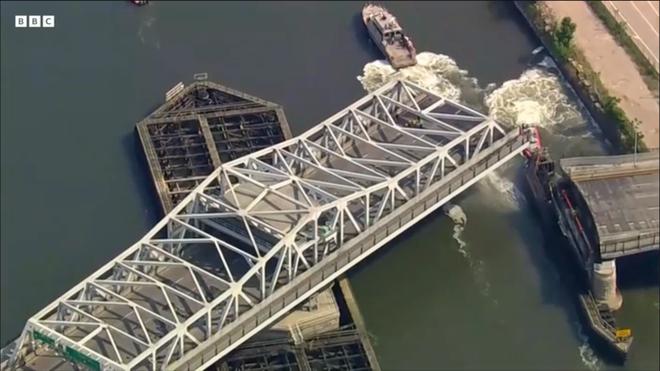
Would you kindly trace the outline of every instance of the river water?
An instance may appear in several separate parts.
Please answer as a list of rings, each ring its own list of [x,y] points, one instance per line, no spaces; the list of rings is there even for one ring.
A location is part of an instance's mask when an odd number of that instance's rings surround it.
[[[294,135],[304,131],[388,80],[392,71],[368,40],[358,15],[361,2],[315,3],[154,2],[140,9],[125,2],[2,2],[1,225],[1,343],[17,336],[26,319],[139,238],[158,219],[160,212],[133,125],[162,102],[165,91],[179,81],[190,82],[194,73],[207,71],[210,79],[284,105]],[[562,278],[564,262],[549,258],[559,246],[548,241],[524,197],[518,159],[433,214],[355,269],[350,277],[383,369],[599,369],[620,368],[600,359],[584,341],[571,300],[571,288]],[[555,155],[586,155],[606,152],[600,136],[556,77],[526,66],[537,43],[510,4],[493,2],[409,2],[389,4],[420,50],[419,65],[402,71],[407,78],[445,95],[467,103],[511,125],[542,122],[544,142]],[[618,315],[621,324],[633,328],[635,342],[626,369],[657,369],[659,338],[658,256],[626,262],[619,273],[625,303]],[[50,29],[14,29],[17,14],[54,14],[57,27]]]

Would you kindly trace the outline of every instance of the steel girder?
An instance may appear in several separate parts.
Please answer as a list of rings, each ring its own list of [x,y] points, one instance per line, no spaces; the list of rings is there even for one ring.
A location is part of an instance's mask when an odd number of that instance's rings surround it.
[[[460,104],[445,99],[413,83],[397,80],[366,96],[298,137],[222,165],[203,181],[196,189],[139,241],[30,319],[22,335],[19,346],[34,340],[34,330],[99,361],[107,369],[130,370],[164,370],[183,358],[192,350],[240,319],[245,312],[260,304],[355,237],[411,199],[456,170],[506,134],[504,128],[488,117]]]

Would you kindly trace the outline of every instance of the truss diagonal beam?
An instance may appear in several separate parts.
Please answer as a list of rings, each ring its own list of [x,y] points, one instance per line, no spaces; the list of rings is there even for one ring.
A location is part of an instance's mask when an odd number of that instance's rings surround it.
[[[269,324],[311,294],[437,207],[527,147],[528,143],[521,132],[504,127],[485,116],[409,82],[394,80],[299,136],[221,165],[154,227],[142,239],[31,318],[18,344],[24,344],[32,329],[38,329],[80,350],[113,370],[152,369],[178,369],[205,367]],[[125,306],[136,316],[130,318],[136,336],[108,326],[100,314],[112,307]],[[164,298],[157,309],[141,304],[140,296],[156,292]],[[351,250],[385,228],[388,237],[360,251]],[[122,350],[124,336],[140,345],[139,354],[129,357]],[[422,214],[405,219],[397,217],[425,202]],[[112,343],[106,350],[87,347],[92,341],[104,338]],[[423,127],[405,126],[405,118],[419,117]],[[81,343],[75,341],[72,329],[84,329]],[[89,305],[101,313],[89,314],[80,309]],[[338,262],[345,257],[351,261],[340,267]],[[93,286],[97,296],[85,297]],[[310,279],[323,272],[321,278],[312,284]]]

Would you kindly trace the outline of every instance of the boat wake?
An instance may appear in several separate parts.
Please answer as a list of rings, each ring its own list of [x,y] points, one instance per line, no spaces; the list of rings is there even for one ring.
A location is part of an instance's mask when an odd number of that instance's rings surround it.
[[[462,239],[463,233],[467,219],[463,211],[459,206],[451,204],[447,204],[444,210],[446,215],[454,222],[453,233],[452,237],[458,244],[459,248],[458,250],[464,257],[469,259],[470,257],[469,253],[466,248],[468,244]]]
[[[500,210],[518,210],[525,201],[525,198],[521,190],[517,187],[515,183],[508,178],[504,176],[499,172],[495,171],[488,174],[482,181],[477,183],[476,186],[485,190],[485,192],[494,191],[498,195],[495,197],[491,197],[487,199],[490,205]]]
[[[140,24],[137,35],[140,41],[144,45],[148,45],[152,44],[156,49],[160,49],[160,42],[157,36],[154,26],[156,18],[152,16],[147,18]]]
[[[450,203],[446,203],[443,207],[443,212],[454,222],[452,238],[458,243],[458,251],[467,261],[476,283],[479,287],[480,293],[485,297],[490,297],[490,283],[487,279],[485,273],[485,264],[481,259],[476,259],[472,256],[467,248],[468,244],[463,238],[463,234],[467,221],[467,216],[460,206]],[[494,304],[498,304],[496,299],[492,299]]]
[[[591,133],[583,127],[586,119],[575,105],[570,102],[558,77],[539,68],[528,69],[519,78],[507,81],[498,87],[494,84],[489,84],[484,88],[480,87],[478,80],[469,76],[469,72],[460,68],[450,56],[425,51],[417,54],[417,64],[397,71],[384,60],[379,60],[368,63],[364,66],[362,75],[356,77],[366,91],[371,92],[399,76],[442,96],[465,103],[490,115],[500,122],[507,125],[537,124],[541,126],[552,136],[590,137]],[[496,171],[487,176],[485,182],[480,182],[480,187],[488,187],[495,196],[490,199],[495,207],[507,209],[518,209],[524,199],[514,183]]]
[[[457,205],[447,202],[443,208],[445,213],[455,224],[463,226],[467,223],[467,217],[465,213],[461,207]]]
[[[459,246],[458,250],[464,257],[469,259],[470,257],[469,253],[466,248],[467,244],[462,238],[463,231],[467,222],[467,217],[466,215],[460,206],[449,203],[446,203],[443,207],[443,211],[454,223],[454,232],[452,236]]]
[[[467,71],[459,69],[454,60],[445,55],[426,52],[422,52],[417,55],[417,64],[397,71],[385,60],[379,60],[371,62],[364,66],[363,74],[357,78],[367,92],[372,92],[401,75],[406,80],[421,86],[437,94],[452,100],[460,100],[461,96],[461,79],[467,79]]]
[[[593,371],[597,371],[601,369],[601,361],[597,356],[594,351],[590,346],[588,342],[588,338],[583,330],[582,324],[578,322],[574,325],[578,328],[578,335],[581,343],[578,348],[581,361],[588,369]]]
[[[558,135],[563,127],[573,127],[584,124],[585,119],[575,105],[570,102],[562,87],[558,77],[539,69],[531,69],[524,72],[519,78],[505,82],[502,86],[486,96],[485,100],[489,110],[489,114],[499,122],[511,125],[533,124],[550,129]]]
[[[393,69],[386,60],[378,60],[365,64],[362,75],[356,77],[366,91],[371,92],[399,76],[449,99],[465,102],[480,98],[484,110],[498,121],[510,125],[533,124],[542,126],[552,131],[553,127],[562,127],[583,125],[586,119],[575,105],[570,102],[558,77],[539,68],[534,68],[524,71],[519,78],[506,81],[498,88],[493,84],[489,84],[484,88],[480,87],[478,80],[469,76],[469,72],[460,68],[450,56],[425,51],[417,54],[417,65],[397,70]]]

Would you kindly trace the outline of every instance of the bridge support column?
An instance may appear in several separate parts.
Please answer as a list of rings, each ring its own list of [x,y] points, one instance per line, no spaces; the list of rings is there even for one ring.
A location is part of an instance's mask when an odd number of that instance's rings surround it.
[[[614,311],[619,309],[622,305],[622,297],[618,289],[616,279],[616,267],[615,260],[610,260],[599,263],[594,263],[592,279],[592,291],[595,299],[598,303],[607,305],[610,310]]]

